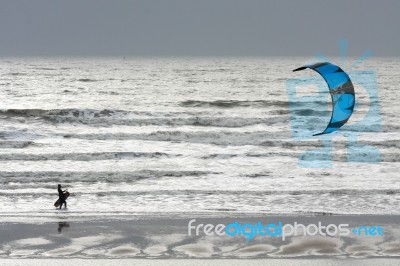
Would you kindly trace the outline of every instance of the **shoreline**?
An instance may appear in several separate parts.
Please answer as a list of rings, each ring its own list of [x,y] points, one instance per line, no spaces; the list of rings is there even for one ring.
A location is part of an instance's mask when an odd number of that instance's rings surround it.
[[[124,220],[124,221],[152,219],[189,219],[193,217],[206,218],[204,219],[247,218],[256,218],[265,219],[269,217],[295,218],[298,217],[333,217],[334,219],[342,217],[351,217],[357,220],[361,219],[362,220],[368,217],[372,219],[387,217],[391,217],[400,222],[400,214],[375,214],[355,213],[349,214],[343,213],[315,212],[283,213],[265,213],[263,214],[251,212],[195,212],[191,213],[187,212],[157,212],[122,214],[110,214],[110,212],[98,213],[95,215],[85,215],[83,216],[79,213],[70,212],[69,209],[65,210],[52,209],[47,212],[42,213],[46,215],[37,215],[36,213],[32,215],[26,215],[26,212],[14,213],[1,212],[0,223],[23,223],[36,224],[56,222],[63,220],[71,222],[82,222],[105,221],[119,221]]]

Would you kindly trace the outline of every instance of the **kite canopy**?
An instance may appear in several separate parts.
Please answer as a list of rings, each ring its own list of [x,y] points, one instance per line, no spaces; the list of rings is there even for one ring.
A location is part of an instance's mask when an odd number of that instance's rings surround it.
[[[333,106],[332,115],[329,124],[323,132],[316,134],[313,136],[331,133],[337,130],[347,122],[353,112],[354,107],[355,103],[355,97],[354,88],[352,83],[348,75],[339,67],[327,62],[322,63],[318,63],[310,65],[303,66],[292,71],[298,71],[303,70],[309,68],[319,73],[325,80],[328,85],[330,94],[332,99]]]

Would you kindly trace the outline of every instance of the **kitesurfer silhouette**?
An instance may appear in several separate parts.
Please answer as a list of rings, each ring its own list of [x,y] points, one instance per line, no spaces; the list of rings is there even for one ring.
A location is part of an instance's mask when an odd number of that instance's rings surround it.
[[[67,208],[67,204],[65,198],[64,192],[66,192],[66,190],[62,191],[64,190],[61,190],[61,184],[58,184],[58,192],[59,196],[60,210],[63,204],[65,204],[65,208]]]

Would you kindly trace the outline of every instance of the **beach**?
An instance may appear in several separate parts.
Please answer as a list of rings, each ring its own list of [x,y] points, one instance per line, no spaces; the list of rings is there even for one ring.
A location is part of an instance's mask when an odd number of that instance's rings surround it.
[[[111,259],[152,259],[185,265],[188,259],[197,259],[195,263],[206,263],[210,259],[240,259],[261,259],[250,263],[264,263],[264,259],[273,259],[273,263],[291,263],[292,259],[323,261],[350,259],[357,260],[381,258],[387,261],[399,257],[400,195],[398,173],[400,158],[398,154],[399,124],[397,118],[398,108],[396,104],[398,77],[389,73],[396,73],[400,65],[398,60],[379,58],[350,67],[349,76],[355,80],[366,75],[363,69],[375,70],[380,89],[378,94],[370,95],[358,84],[356,109],[350,121],[338,132],[315,138],[311,136],[325,127],[330,117],[328,93],[315,91],[315,87],[305,86],[304,94],[314,87],[314,97],[301,97],[287,88],[288,78],[299,85],[305,77],[291,73],[293,69],[307,62],[309,58],[271,58],[37,58],[11,58],[0,63],[0,76],[2,104],[0,111],[2,126],[0,137],[0,257],[7,263],[45,259],[45,263],[52,263],[52,259],[83,259],[100,261]],[[349,230],[365,226],[383,234],[357,235],[351,231],[346,235],[305,235],[289,236],[285,239],[256,235],[248,241],[243,236],[189,235],[188,224],[194,219],[193,224],[256,224],[260,222],[279,224],[349,224]],[[53,203],[58,199],[57,183],[70,192],[67,210],[54,209]],[[324,85],[322,78],[305,72],[308,82]],[[369,109],[379,107],[381,112],[370,113]],[[365,123],[364,118],[372,119],[374,123]],[[139,260],[144,265],[151,262]]]
[[[1,223],[0,228],[0,258],[5,259],[101,259],[124,258],[147,259],[264,259],[326,259],[331,258],[342,259],[385,258],[398,258],[400,254],[399,236],[400,232],[400,216],[336,216],[332,215],[300,216],[266,216],[249,215],[218,217],[211,217],[205,214],[185,217],[177,217],[170,214],[169,217],[160,215],[153,217],[149,216],[123,217],[117,220],[70,221],[62,217],[57,221],[42,223],[32,223],[28,220],[22,223]],[[194,219],[196,224],[227,224],[237,222],[244,224],[255,224],[259,221],[268,224],[281,222],[287,224],[300,223],[306,225],[319,222],[323,225],[336,224],[348,224],[350,229],[361,226],[380,226],[383,230],[381,235],[366,235],[364,231],[359,234],[351,233],[345,236],[334,236],[324,235],[304,236],[300,230],[297,236],[291,235],[285,238],[259,235],[250,240],[246,240],[244,236],[217,235],[209,236],[200,232],[197,236],[194,229],[189,236],[188,229],[189,221]]]
[[[222,260],[203,260],[205,259],[187,260],[183,259],[177,260],[176,259],[170,260],[149,260],[137,259],[133,260],[125,259],[104,260],[100,259],[93,260],[89,259],[54,260],[53,259],[41,260],[10,260],[8,259],[0,261],[0,265],[4,265],[17,266],[29,265],[30,266],[45,265],[43,266],[58,264],[56,265],[64,266],[73,264],[79,266],[83,266],[96,264],[101,266],[116,263],[119,265],[131,265],[133,264],[141,266],[149,266],[156,265],[171,266],[175,265],[179,266],[190,265],[198,266],[215,265],[229,266],[230,265],[247,265],[252,266],[267,265],[288,266],[292,265],[307,266],[315,266],[323,264],[327,266],[336,265],[352,265],[369,266],[380,265],[384,266],[389,265],[395,265],[399,262],[395,259],[380,259],[358,260],[343,260],[325,259],[303,260],[293,260],[289,259],[279,260],[275,259],[263,260],[232,260],[228,259]]]
[[[173,265],[269,266],[400,265],[400,104],[399,0],[275,1],[190,0],[68,1],[36,0],[2,0],[0,7],[0,266]]]

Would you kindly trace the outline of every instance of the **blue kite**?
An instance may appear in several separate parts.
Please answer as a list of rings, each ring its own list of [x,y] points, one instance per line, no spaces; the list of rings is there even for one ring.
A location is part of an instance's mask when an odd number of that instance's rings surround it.
[[[349,119],[353,112],[355,103],[355,94],[353,85],[349,77],[341,68],[337,66],[327,62],[323,62],[304,66],[298,68],[292,71],[298,71],[303,70],[308,68],[313,70],[319,73],[325,80],[328,85],[330,94],[332,99],[333,107],[331,118],[329,123],[325,130],[320,133],[312,135],[314,136],[321,135],[331,133],[337,130],[345,124]]]

